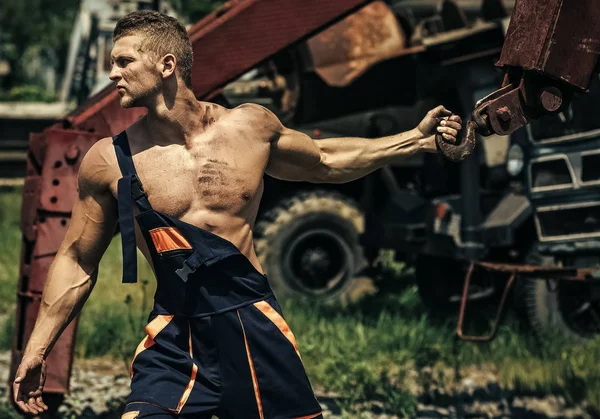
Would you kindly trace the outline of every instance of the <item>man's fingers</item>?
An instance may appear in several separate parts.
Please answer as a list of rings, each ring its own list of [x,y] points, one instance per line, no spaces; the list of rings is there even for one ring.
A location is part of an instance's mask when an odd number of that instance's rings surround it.
[[[450,115],[449,120],[461,123],[462,121],[461,117],[458,115],[455,114],[451,116]]]
[[[442,105],[439,106],[433,109],[433,113],[434,112],[436,116],[448,116],[452,115],[452,112],[447,109]]]
[[[447,141],[452,143],[456,143],[456,140],[455,136],[450,135],[445,133],[442,133],[443,138]]]
[[[36,402],[34,398],[29,398],[28,402],[27,403],[28,408],[34,413],[40,413],[42,410],[38,407]]]
[[[33,399],[31,398],[23,398],[25,399],[19,403],[23,403],[23,407],[27,409],[26,411],[29,413],[37,413],[37,409],[35,407],[35,403]]]
[[[462,126],[461,125],[460,123],[448,120],[444,121],[441,121],[444,123],[440,123],[440,125],[452,128],[458,131],[460,130]]]
[[[36,402],[44,411],[48,409],[48,407],[43,401],[43,399],[40,395],[37,399],[36,397]]]
[[[43,412],[47,409],[45,405],[41,402],[40,403],[39,398],[35,398],[37,399],[34,399],[33,405],[39,412]]]
[[[448,127],[443,127],[439,126],[438,128],[437,126],[437,131],[443,134],[448,134],[455,137],[458,135],[458,131],[456,129]]]
[[[31,411],[27,405],[26,405],[24,401],[20,400],[18,401],[16,401],[17,406],[24,412],[27,413],[31,413]]]
[[[15,402],[17,402],[17,400],[19,392],[20,385],[16,381],[14,382],[13,383],[13,397]]]
[[[440,105],[433,109],[428,112],[430,116],[434,117],[447,116],[452,115],[452,112],[446,109],[443,105]]]
[[[41,395],[37,392],[28,392],[27,395],[23,394],[26,391],[22,391],[20,383],[22,379],[18,383],[16,379],[13,386],[14,400],[16,404],[23,412],[28,413],[37,414],[42,412],[48,409],[48,408],[43,402]]]
[[[30,392],[29,396],[30,398],[29,400],[34,407],[41,411],[45,410],[45,405],[42,400],[42,397],[39,391],[34,391],[36,392]]]

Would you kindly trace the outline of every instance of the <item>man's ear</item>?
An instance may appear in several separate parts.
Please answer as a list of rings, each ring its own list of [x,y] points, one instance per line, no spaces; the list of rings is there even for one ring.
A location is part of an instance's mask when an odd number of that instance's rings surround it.
[[[177,65],[176,58],[173,54],[167,54],[161,59],[162,71],[161,69],[163,79],[169,78],[169,77],[175,73],[176,63]]]

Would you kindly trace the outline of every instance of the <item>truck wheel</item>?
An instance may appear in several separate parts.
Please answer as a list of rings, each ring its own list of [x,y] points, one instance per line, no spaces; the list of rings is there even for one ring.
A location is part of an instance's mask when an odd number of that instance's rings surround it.
[[[590,284],[576,281],[548,281],[536,279],[529,279],[524,281],[523,288],[523,306],[528,321],[538,338],[544,341],[549,341],[558,336],[572,342],[580,342],[593,337],[600,333],[600,300],[594,299]],[[555,264],[553,257],[545,257],[533,252],[527,258],[528,263],[545,266]]]
[[[538,337],[543,341],[552,340],[558,336],[572,342],[580,342],[598,335],[600,331],[600,301],[592,299],[592,292],[589,283],[569,281],[550,281],[530,279],[525,283],[524,290],[526,313],[529,323]]]
[[[364,228],[364,216],[355,203],[347,197],[336,192],[316,190],[307,192],[302,192],[281,201],[277,205],[262,216],[255,228],[256,237],[255,244],[258,257],[278,298],[297,297],[330,303],[335,302],[345,303],[355,301],[364,295],[376,291],[370,278],[355,276],[366,264],[358,239]]]

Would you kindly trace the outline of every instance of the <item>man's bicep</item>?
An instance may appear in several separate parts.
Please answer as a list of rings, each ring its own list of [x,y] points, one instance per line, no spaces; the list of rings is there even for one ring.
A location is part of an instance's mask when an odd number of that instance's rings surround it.
[[[66,252],[86,270],[94,268],[98,264],[114,235],[117,219],[117,209],[115,199],[111,196],[90,194],[77,200],[73,208],[70,224],[61,249]]]
[[[111,168],[103,169],[91,151],[90,156],[86,155],[79,172],[78,181],[78,196],[73,207],[70,224],[60,251],[65,253],[75,260],[86,270],[95,268],[111,241],[114,234],[118,217],[117,203],[110,191],[107,172]]]
[[[298,131],[284,128],[281,133],[271,144],[269,160],[266,170],[267,174],[278,179],[293,181],[314,181],[320,177],[321,173],[324,169],[321,159],[321,151],[316,141],[307,135]]]

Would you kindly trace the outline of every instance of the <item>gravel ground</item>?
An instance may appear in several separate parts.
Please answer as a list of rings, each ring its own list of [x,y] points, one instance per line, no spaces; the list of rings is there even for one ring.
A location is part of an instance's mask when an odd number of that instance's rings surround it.
[[[561,418],[580,419],[594,418],[586,412],[586,406],[567,406],[564,398],[555,396],[516,395],[500,387],[493,373],[473,369],[463,372],[463,379],[451,388],[443,388],[432,385],[426,392],[418,388],[411,390],[418,398],[418,418]],[[123,365],[107,359],[75,361],[71,383],[71,391],[59,411],[64,417],[86,419],[118,419],[123,406],[123,402],[129,391],[129,378]],[[324,410],[324,419],[339,419],[343,417],[338,402],[340,398],[335,395],[318,393],[318,397]],[[10,357],[10,352],[0,352],[0,397],[6,400]],[[383,405],[378,403],[373,403],[369,411],[357,417],[368,419],[393,419],[399,416],[387,414]]]

